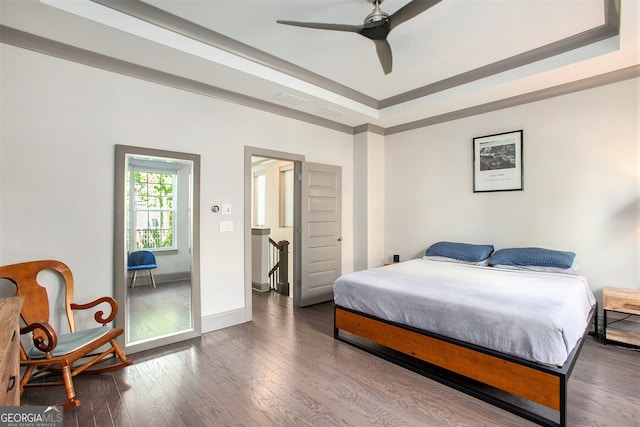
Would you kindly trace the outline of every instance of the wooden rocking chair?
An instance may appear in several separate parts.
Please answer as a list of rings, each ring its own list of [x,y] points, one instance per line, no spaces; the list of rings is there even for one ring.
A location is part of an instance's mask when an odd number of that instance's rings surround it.
[[[33,336],[33,347],[27,350],[21,345],[21,366],[26,368],[20,382],[20,393],[27,387],[38,386],[65,385],[68,402],[61,404],[65,409],[81,405],[76,397],[72,377],[82,373],[103,373],[119,369],[132,364],[117,344],[115,338],[123,333],[123,329],[105,326],[115,318],[118,308],[117,303],[112,297],[103,297],[86,304],[73,304],[74,281],[71,271],[64,263],[53,260],[43,260],[16,264],[0,267],[0,279],[8,279],[17,285],[17,296],[25,296],[21,316],[26,326],[21,329],[21,334],[31,332]],[[71,333],[58,335],[49,323],[49,303],[46,289],[37,282],[37,275],[44,270],[55,270],[62,276],[65,286],[65,311]],[[102,310],[95,309],[94,319],[101,325],[92,329],[77,331],[74,320],[74,310],[91,309],[101,304],[107,304],[111,311],[106,318]],[[28,382],[46,371],[62,373],[62,381],[52,382]],[[114,353],[121,361],[101,368],[87,369]],[[85,359],[77,367],[73,364],[81,359]],[[98,354],[91,354],[99,349]],[[106,350],[100,348],[104,346]]]

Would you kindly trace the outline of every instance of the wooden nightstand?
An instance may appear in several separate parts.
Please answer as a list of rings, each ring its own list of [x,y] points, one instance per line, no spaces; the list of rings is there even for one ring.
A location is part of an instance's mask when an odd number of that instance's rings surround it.
[[[622,343],[636,347],[640,346],[640,290],[610,287],[603,287],[603,299],[604,321],[603,327],[604,345],[609,341],[613,341]],[[614,321],[608,321],[608,311],[628,315],[624,317],[617,317]]]

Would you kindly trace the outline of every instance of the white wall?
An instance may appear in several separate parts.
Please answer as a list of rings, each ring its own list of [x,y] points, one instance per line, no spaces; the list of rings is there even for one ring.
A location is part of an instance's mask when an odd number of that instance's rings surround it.
[[[354,197],[353,204],[354,214],[353,219],[354,247],[354,270],[363,270],[368,268],[368,196],[369,192],[368,183],[368,133],[364,133],[355,134],[353,143],[354,151]]]
[[[368,222],[367,234],[368,236],[368,267],[373,268],[378,267],[391,260],[391,258],[385,258],[384,251],[385,235],[384,231],[385,209],[385,141],[384,137],[374,134],[370,134],[368,138],[368,147],[367,151],[368,163],[367,175],[368,187],[368,198],[367,202]]]
[[[354,136],[354,221],[353,225],[354,235],[354,269],[359,270],[378,267],[389,261],[384,255],[385,181],[385,140],[383,136],[368,132],[364,132]]]
[[[244,146],[248,145],[304,155],[307,161],[339,165],[343,172],[343,224],[352,224],[352,136],[256,110],[73,63],[6,45],[0,45],[2,101],[0,163],[1,199],[0,212],[0,265],[43,258],[61,259],[70,266],[76,277],[76,300],[84,301],[103,295],[113,295],[113,248],[114,144],[121,144],[201,154],[201,259],[202,317],[244,309]],[[352,269],[351,230],[346,230],[342,264],[345,272]],[[210,211],[212,204],[232,204],[232,215],[223,217]],[[221,219],[234,221],[234,231],[221,233],[218,226]]]
[[[421,256],[429,245],[440,240],[495,244],[496,248],[520,246],[537,246],[574,251],[585,275],[597,296],[604,285],[640,288],[638,265],[639,257],[639,117],[640,79],[635,79],[611,85],[390,136],[386,140],[386,256],[399,252],[403,259]],[[524,129],[524,191],[487,193],[473,193],[472,160],[472,137]]]

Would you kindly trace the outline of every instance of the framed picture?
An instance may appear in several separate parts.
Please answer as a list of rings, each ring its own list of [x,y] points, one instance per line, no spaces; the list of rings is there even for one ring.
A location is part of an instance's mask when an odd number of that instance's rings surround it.
[[[512,191],[523,190],[523,130],[509,132],[473,138],[474,168],[474,192]]]

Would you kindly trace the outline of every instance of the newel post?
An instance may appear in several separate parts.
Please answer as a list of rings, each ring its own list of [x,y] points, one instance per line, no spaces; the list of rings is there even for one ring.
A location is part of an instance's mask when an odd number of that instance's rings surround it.
[[[289,295],[289,286],[288,275],[289,267],[288,269],[289,241],[283,240],[278,242],[279,250],[279,280],[276,286],[276,291],[285,295]]]

